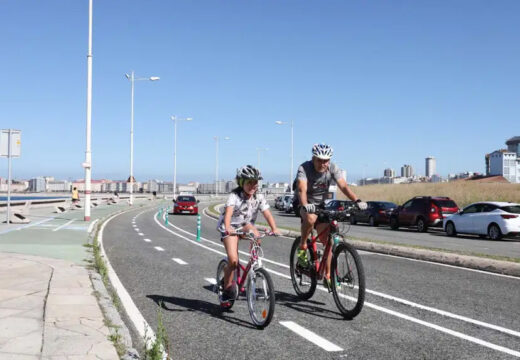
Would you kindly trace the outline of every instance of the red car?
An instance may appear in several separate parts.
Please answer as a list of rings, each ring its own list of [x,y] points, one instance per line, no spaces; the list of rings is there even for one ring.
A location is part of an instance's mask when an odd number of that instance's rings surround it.
[[[198,200],[196,200],[194,196],[183,195],[179,195],[176,200],[174,200],[173,214],[189,214],[198,215]]]
[[[426,232],[429,227],[442,226],[444,215],[452,214],[456,213],[459,209],[455,202],[448,197],[417,196],[411,199],[404,204],[394,209],[390,216],[390,227],[395,230],[402,226],[416,226],[419,232]]]

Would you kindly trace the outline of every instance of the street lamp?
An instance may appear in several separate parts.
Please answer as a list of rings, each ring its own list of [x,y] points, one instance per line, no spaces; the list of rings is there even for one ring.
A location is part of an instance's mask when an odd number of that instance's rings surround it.
[[[159,77],[155,76],[143,78],[136,78],[133,70],[130,75],[125,73],[126,78],[131,82],[131,118],[130,141],[130,179],[129,177],[130,183],[130,205],[133,205],[133,185],[134,181],[133,172],[133,135],[134,113],[134,85],[135,81],[156,81],[160,79]]]
[[[83,164],[85,171],[85,193],[84,216],[84,221],[90,221],[91,209],[90,210],[91,200],[91,120],[92,98],[92,27],[93,7],[92,0],[89,0],[89,11],[88,42],[87,65],[87,100],[86,123],[86,144],[85,161]]]
[[[257,148],[257,168],[260,169],[260,154],[262,151],[266,151],[270,150],[267,148]]]
[[[294,146],[293,125],[293,120],[289,121],[291,122],[276,121],[274,122],[278,125],[290,125],[291,131],[291,155],[290,174],[289,187],[291,194],[293,191],[292,187],[293,177],[293,160]]]
[[[190,117],[186,118],[180,118],[176,116],[171,116],[171,120],[173,120],[174,124],[174,168],[173,189],[173,198],[175,201],[176,187],[176,156],[177,150],[176,152],[177,136],[176,137],[177,130],[177,122],[180,121],[190,121],[194,120]]]
[[[219,138],[218,136],[214,136],[214,139],[216,143],[216,159],[215,186],[215,196],[219,195],[218,194],[218,171],[219,167],[218,158],[219,158],[218,154],[219,148],[218,146],[219,142]],[[223,138],[223,140],[230,140],[230,138],[226,136],[226,137]]]

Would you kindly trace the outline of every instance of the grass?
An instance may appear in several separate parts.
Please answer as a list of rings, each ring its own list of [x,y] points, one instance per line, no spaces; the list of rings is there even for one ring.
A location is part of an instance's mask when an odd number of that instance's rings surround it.
[[[170,353],[168,338],[163,322],[161,308],[163,306],[162,301],[158,308],[157,313],[157,317],[158,321],[157,326],[156,337],[154,341],[150,344],[150,339],[147,334],[145,334],[144,343],[145,345],[143,351],[143,360],[163,360],[163,355],[165,351],[168,355]],[[168,360],[171,357],[167,356]]]
[[[447,183],[427,183],[405,184],[388,184],[351,187],[358,197],[366,201],[374,200],[383,201],[390,201],[399,205],[411,198],[415,196],[447,196],[454,200],[460,208],[464,207],[472,203],[480,201],[504,201],[520,203],[520,184],[500,183],[488,183],[472,181],[455,181]],[[346,197],[339,191],[337,199],[346,199]]]

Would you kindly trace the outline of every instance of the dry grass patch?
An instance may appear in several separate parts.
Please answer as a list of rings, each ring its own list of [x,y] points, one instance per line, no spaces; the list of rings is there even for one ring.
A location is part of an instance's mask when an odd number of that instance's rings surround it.
[[[446,183],[427,183],[405,184],[391,184],[360,186],[351,188],[356,194],[359,197],[365,201],[376,200],[393,202],[397,204],[402,204],[409,199],[415,196],[447,196],[453,199],[457,203],[459,207],[463,207],[471,203],[479,201],[506,201],[520,203],[520,184],[500,183],[482,183],[470,181],[457,181]],[[346,199],[342,193],[338,193],[338,199]]]

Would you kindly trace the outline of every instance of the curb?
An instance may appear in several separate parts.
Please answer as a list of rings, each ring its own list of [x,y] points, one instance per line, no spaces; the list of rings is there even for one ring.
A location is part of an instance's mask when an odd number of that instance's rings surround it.
[[[518,277],[520,277],[520,263],[489,259],[468,255],[463,255],[446,252],[423,249],[417,249],[396,245],[372,243],[367,241],[353,240],[348,240],[356,249],[364,251],[396,256],[418,260],[427,261],[460,267]],[[280,229],[282,235],[294,238],[301,235],[299,232],[285,229]],[[218,219],[218,216],[208,210],[204,212],[209,216]]]

